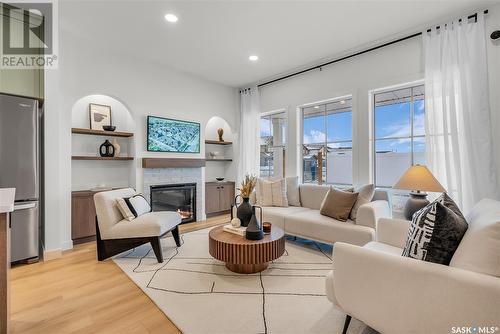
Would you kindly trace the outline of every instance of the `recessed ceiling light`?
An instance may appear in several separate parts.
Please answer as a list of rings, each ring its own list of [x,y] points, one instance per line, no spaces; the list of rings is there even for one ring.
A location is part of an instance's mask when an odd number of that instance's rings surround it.
[[[346,103],[346,101],[345,100],[341,100],[340,103],[341,105],[342,103],[342,105]]]
[[[256,61],[260,58],[256,55],[250,55],[249,58],[250,61]]]
[[[319,109],[319,106],[314,106],[315,109]]]
[[[170,13],[168,13],[165,15],[165,19],[167,22],[174,23],[178,21],[178,17],[174,14]]]

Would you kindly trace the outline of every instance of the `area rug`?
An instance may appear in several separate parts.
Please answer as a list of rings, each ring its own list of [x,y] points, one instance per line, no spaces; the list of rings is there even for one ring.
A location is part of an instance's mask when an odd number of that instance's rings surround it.
[[[331,246],[305,240],[287,237],[285,255],[270,264],[268,269],[260,273],[248,275],[233,273],[226,268],[223,262],[213,259],[208,252],[208,229],[187,233],[182,235],[182,247],[176,247],[172,237],[163,238],[162,243],[164,262],[159,265],[149,244],[121,254],[112,259],[150,298],[183,333],[341,333],[345,315],[331,304],[325,295],[325,275],[332,269]],[[363,323],[353,319],[350,324],[349,333],[361,334],[371,332]]]

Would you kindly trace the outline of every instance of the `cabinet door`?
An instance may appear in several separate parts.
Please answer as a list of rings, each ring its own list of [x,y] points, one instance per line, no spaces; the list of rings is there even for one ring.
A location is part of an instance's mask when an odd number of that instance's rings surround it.
[[[207,184],[205,188],[205,202],[206,210],[205,210],[207,214],[214,213],[220,211],[219,206],[220,208],[219,191],[219,186],[215,184]]]
[[[44,78],[44,69],[2,69],[0,72],[0,92],[32,97],[43,97],[44,93],[44,86],[43,82]],[[19,40],[19,33],[22,37],[24,25],[23,22],[15,20],[11,20],[11,33],[16,36],[15,40]],[[2,18],[1,13],[0,15],[0,21]]]
[[[86,237],[93,236],[96,234],[95,225],[95,217],[96,213],[93,198],[93,193],[88,195],[72,195],[72,238],[73,240]]]
[[[219,211],[226,211],[231,209],[231,204],[233,203],[234,199],[234,185],[232,184],[223,184],[225,185],[221,185],[220,192],[220,204]]]

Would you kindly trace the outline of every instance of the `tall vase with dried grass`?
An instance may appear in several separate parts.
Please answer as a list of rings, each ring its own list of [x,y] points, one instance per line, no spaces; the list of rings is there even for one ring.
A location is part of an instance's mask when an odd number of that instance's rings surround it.
[[[252,206],[249,202],[249,198],[255,187],[257,180],[257,176],[247,174],[241,184],[241,187],[237,189],[240,191],[240,195],[243,201],[237,208],[237,217],[241,222],[241,226],[247,227],[252,215]]]

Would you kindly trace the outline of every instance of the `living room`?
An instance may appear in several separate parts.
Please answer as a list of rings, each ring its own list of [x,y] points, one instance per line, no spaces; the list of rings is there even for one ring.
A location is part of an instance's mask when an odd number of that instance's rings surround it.
[[[0,132],[0,333],[152,332],[219,333],[497,333],[500,326],[500,99],[500,1],[54,1],[1,3]]]

